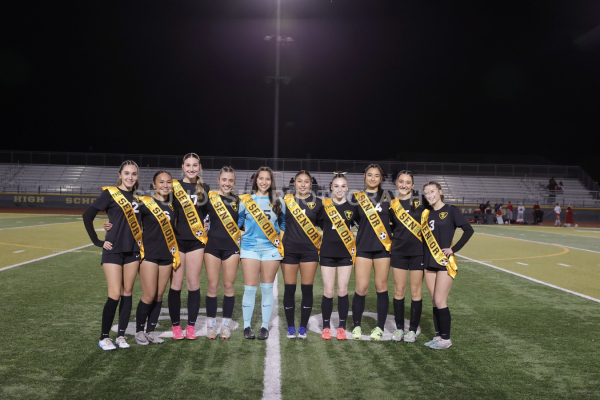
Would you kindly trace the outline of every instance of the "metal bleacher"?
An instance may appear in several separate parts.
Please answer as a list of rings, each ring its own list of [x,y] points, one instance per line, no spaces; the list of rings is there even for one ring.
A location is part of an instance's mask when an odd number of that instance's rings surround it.
[[[442,187],[447,202],[454,204],[478,204],[484,201],[508,203],[509,199],[514,204],[522,202],[526,205],[531,205],[538,201],[543,205],[552,205],[555,201],[564,204],[572,203],[574,207],[599,207],[598,192],[590,192],[579,179],[555,177],[556,181],[562,181],[564,189],[562,193],[550,193],[546,188],[549,178],[477,176],[421,174],[415,176],[415,191],[420,191],[424,183],[436,180]],[[38,164],[0,164],[0,192],[7,193],[84,194],[98,194],[102,186],[113,185],[117,179],[118,167],[48,165]],[[251,189],[251,176],[255,170],[236,170],[236,190],[240,193],[249,193]],[[295,175],[296,171],[280,171],[275,174],[276,187],[282,193],[286,193],[294,187],[289,182]],[[313,188],[318,195],[323,196],[327,195],[332,177],[332,173],[316,172],[312,174],[317,181],[317,187]],[[140,190],[146,191],[150,189],[151,178],[158,168],[140,168]],[[362,190],[364,186],[363,174],[349,173],[347,177],[350,191]],[[216,188],[219,169],[205,169],[202,177],[212,188]],[[175,179],[182,179],[182,173],[179,168],[167,169]],[[382,186],[395,194],[395,186],[389,178]]]

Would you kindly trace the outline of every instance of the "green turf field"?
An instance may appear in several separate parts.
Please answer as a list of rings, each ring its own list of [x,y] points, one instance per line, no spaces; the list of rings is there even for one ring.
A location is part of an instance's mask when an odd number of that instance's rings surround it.
[[[600,340],[596,334],[600,323],[600,257],[600,229],[537,227],[475,226],[476,233],[459,258],[459,273],[450,296],[453,347],[439,352],[422,345],[433,336],[431,302],[425,286],[421,334],[415,343],[322,340],[317,332],[310,332],[307,340],[286,340],[284,311],[279,307],[279,336],[265,342],[244,340],[241,327],[234,330],[231,340],[174,341],[167,338],[163,345],[138,346],[130,336],[131,349],[103,352],[97,346],[102,308],[106,299],[106,287],[100,263],[100,249],[90,245],[80,217],[67,215],[0,214],[0,398],[71,398],[100,399],[115,398],[146,399],[176,397],[234,399],[261,399],[266,386],[269,391],[263,398],[304,399],[596,399],[600,397]],[[312,328],[320,323],[321,278],[317,271]],[[242,273],[239,269],[233,320],[241,322]],[[376,312],[374,285],[367,296],[366,312]],[[375,319],[364,316],[363,334],[375,326]],[[170,331],[167,310],[157,331]],[[141,291],[138,283],[135,288],[133,320]],[[260,319],[258,306],[253,321],[257,330]],[[282,299],[283,283],[279,275],[279,305]],[[206,279],[203,271],[201,294],[206,294]],[[538,283],[526,278],[538,280],[565,290]],[[271,372],[264,380],[265,363]],[[300,288],[297,289],[297,308],[300,304]],[[188,293],[182,292],[183,307]],[[350,281],[350,298],[355,285]]]

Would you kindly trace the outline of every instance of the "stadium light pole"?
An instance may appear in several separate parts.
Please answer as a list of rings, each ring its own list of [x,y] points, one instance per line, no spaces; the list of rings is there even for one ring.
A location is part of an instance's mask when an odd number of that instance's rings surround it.
[[[281,0],[277,0],[276,25],[276,36],[267,36],[264,38],[267,42],[275,39],[275,75],[266,77],[265,79],[267,83],[270,83],[273,79],[275,84],[274,125],[273,148],[273,158],[278,159],[279,113],[280,81],[282,81],[287,84],[292,80],[288,77],[284,77],[280,76],[280,60],[281,46],[282,42],[289,43],[293,42],[292,37],[281,37]]]

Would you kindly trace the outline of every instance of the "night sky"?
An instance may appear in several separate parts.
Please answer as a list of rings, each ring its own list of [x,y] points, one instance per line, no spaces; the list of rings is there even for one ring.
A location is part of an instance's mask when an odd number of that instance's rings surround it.
[[[295,43],[282,49],[282,74],[293,79],[281,92],[280,157],[359,159],[409,159],[413,153],[425,153],[426,161],[447,160],[450,154],[530,155],[561,164],[583,165],[598,180],[600,170],[593,163],[598,148],[588,141],[598,136],[600,100],[600,27],[600,1],[545,1],[307,0],[282,0],[282,35],[294,37]],[[118,2],[5,2],[0,13],[0,110],[2,149],[180,154],[193,151],[203,155],[272,157],[274,85],[267,85],[263,78],[274,73],[274,44],[262,38],[275,33],[275,0],[167,0]]]

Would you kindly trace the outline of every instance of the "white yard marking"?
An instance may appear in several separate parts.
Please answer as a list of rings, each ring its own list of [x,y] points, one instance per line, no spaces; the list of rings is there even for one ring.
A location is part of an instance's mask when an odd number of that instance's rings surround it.
[[[39,223],[44,225],[21,226],[17,227],[4,228],[0,228],[0,232],[1,230],[18,229],[27,228],[31,227],[48,226],[62,224],[72,224],[77,222],[71,222],[55,223],[45,224],[42,222]]]
[[[21,263],[16,264],[1,268],[0,267],[0,271],[8,270],[9,269],[23,265],[42,260],[53,257],[59,255],[75,251],[86,247],[93,246],[93,244],[89,244],[75,248],[63,251],[58,252],[54,254],[42,257],[28,261]]]
[[[570,265],[559,263],[556,264],[562,266],[567,267],[572,267]]]
[[[599,299],[586,295],[567,289],[551,284],[538,280],[512,271],[501,268],[485,262],[476,260],[465,256],[460,254],[455,254],[458,256],[465,259],[502,271],[534,282],[557,289],[595,302],[600,303],[600,299]]]
[[[95,231],[104,231],[104,228],[98,228],[100,229],[95,229]]]
[[[279,400],[282,398],[281,391],[281,365],[280,340],[278,306],[278,274],[276,274],[273,287],[273,310],[269,327],[269,337],[266,342],[266,354],[264,363],[265,365],[264,371],[263,386],[264,386],[262,399],[269,400]]]
[[[536,233],[540,233],[540,231],[526,229],[524,228],[518,228],[502,227],[505,229],[513,229],[521,231],[526,231]],[[582,236],[576,235],[565,235],[562,233],[548,231],[544,231],[548,234],[553,234],[571,237],[580,237]],[[583,237],[592,238],[597,238],[599,237],[591,236],[585,236]],[[593,231],[580,231],[583,232],[587,232],[594,233]],[[554,227],[545,227],[550,229],[554,229]],[[598,229],[596,228],[588,228],[591,229]],[[519,235],[523,235],[525,234],[521,234]],[[542,235],[540,236],[544,236],[546,235]]]
[[[519,262],[515,262],[518,264],[527,266],[529,264]]]
[[[24,250],[18,250],[16,251],[12,252],[14,253],[21,253],[26,251]]]
[[[561,244],[549,243],[530,240],[525,239],[513,238],[511,239],[516,240],[530,242],[540,244],[559,246],[560,246],[571,249],[590,252],[600,254],[600,252],[591,250],[573,247]],[[484,233],[480,233],[486,236],[490,236],[495,237],[504,238],[506,239],[507,237],[496,235]]]

